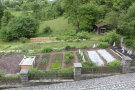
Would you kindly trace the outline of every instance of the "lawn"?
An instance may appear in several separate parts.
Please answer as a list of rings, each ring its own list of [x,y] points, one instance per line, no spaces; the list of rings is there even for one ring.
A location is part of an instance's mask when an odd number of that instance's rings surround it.
[[[67,19],[66,19],[63,17],[59,17],[59,18],[51,20],[45,21],[40,22],[39,33],[41,33],[42,33],[44,28],[48,26],[50,26],[51,30],[52,28],[53,34],[52,32],[51,36],[57,36],[62,34],[66,32],[74,32],[75,30],[75,29],[72,24],[69,24]],[[39,35],[41,36],[43,34]]]

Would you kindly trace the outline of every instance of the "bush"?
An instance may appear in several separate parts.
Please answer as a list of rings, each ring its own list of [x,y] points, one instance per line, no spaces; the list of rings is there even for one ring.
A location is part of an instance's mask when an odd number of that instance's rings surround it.
[[[90,36],[88,32],[79,32],[78,34],[77,32],[77,37],[80,39],[90,39]]]
[[[117,45],[121,42],[120,41],[121,36],[114,31],[112,31],[108,32],[101,40],[104,42],[107,42],[112,45],[115,41]]]
[[[36,35],[37,31],[39,27],[39,23],[37,22],[38,21],[30,17],[25,17],[27,16],[23,17],[25,16],[21,17],[18,17],[11,19],[7,26],[7,27],[2,30],[2,34],[1,37],[2,35],[1,39],[5,41],[19,40],[20,37],[23,37],[30,38]]]
[[[82,65],[84,67],[93,67],[97,65],[93,62],[91,61],[85,61],[87,62],[83,62]]]
[[[66,53],[65,54],[65,63],[67,64],[71,63],[71,61],[74,57],[73,53],[69,52],[68,52]]]
[[[1,71],[0,72],[0,78],[4,76],[3,75]]]
[[[60,69],[59,72],[73,72],[74,68],[72,67],[68,67],[70,68]]]
[[[109,63],[106,65],[112,67],[120,66],[121,64],[121,62],[117,60],[114,61]]]
[[[42,49],[42,53],[48,53],[52,51],[53,51],[53,49],[49,47],[45,47]]]
[[[51,69],[57,69],[57,70],[61,68],[61,64],[59,63],[55,63],[51,64]]]
[[[77,47],[67,45],[67,46],[64,47],[65,50],[75,49]]]
[[[28,39],[24,37],[22,37],[18,40],[22,43],[26,43]]]
[[[132,47],[134,44],[134,40],[127,40],[126,39],[125,44],[127,47]]]
[[[47,34],[52,32],[52,29],[48,26],[44,28],[43,31],[44,34]]]
[[[106,42],[103,42],[99,43],[98,47],[101,48],[108,48],[109,46],[110,45]]]

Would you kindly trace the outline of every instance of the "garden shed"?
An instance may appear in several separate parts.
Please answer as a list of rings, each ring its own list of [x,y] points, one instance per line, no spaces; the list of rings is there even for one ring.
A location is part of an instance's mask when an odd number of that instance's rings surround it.
[[[95,26],[94,30],[97,34],[101,34],[107,32],[107,24],[105,23],[97,23],[99,24],[95,24]]]
[[[28,69],[33,67],[35,63],[35,60],[36,56],[24,56],[24,57],[20,63],[19,65],[21,69]]]

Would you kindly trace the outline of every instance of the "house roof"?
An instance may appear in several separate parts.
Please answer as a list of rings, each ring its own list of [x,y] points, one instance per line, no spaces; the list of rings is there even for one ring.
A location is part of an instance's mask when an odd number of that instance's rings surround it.
[[[107,25],[107,23],[99,23],[95,24],[97,27],[101,27]]]

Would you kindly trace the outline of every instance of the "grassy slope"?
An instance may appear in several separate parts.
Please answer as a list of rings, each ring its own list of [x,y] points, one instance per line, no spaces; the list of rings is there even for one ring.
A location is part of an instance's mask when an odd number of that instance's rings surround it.
[[[74,31],[72,30],[76,31],[73,29],[75,29],[72,24],[68,24],[68,20],[63,17],[59,17],[59,18],[53,20],[45,21],[40,22],[40,25],[39,32],[42,33],[44,28],[47,26],[50,26],[53,31],[52,35],[54,36],[58,36],[56,35],[60,34],[70,31]]]

